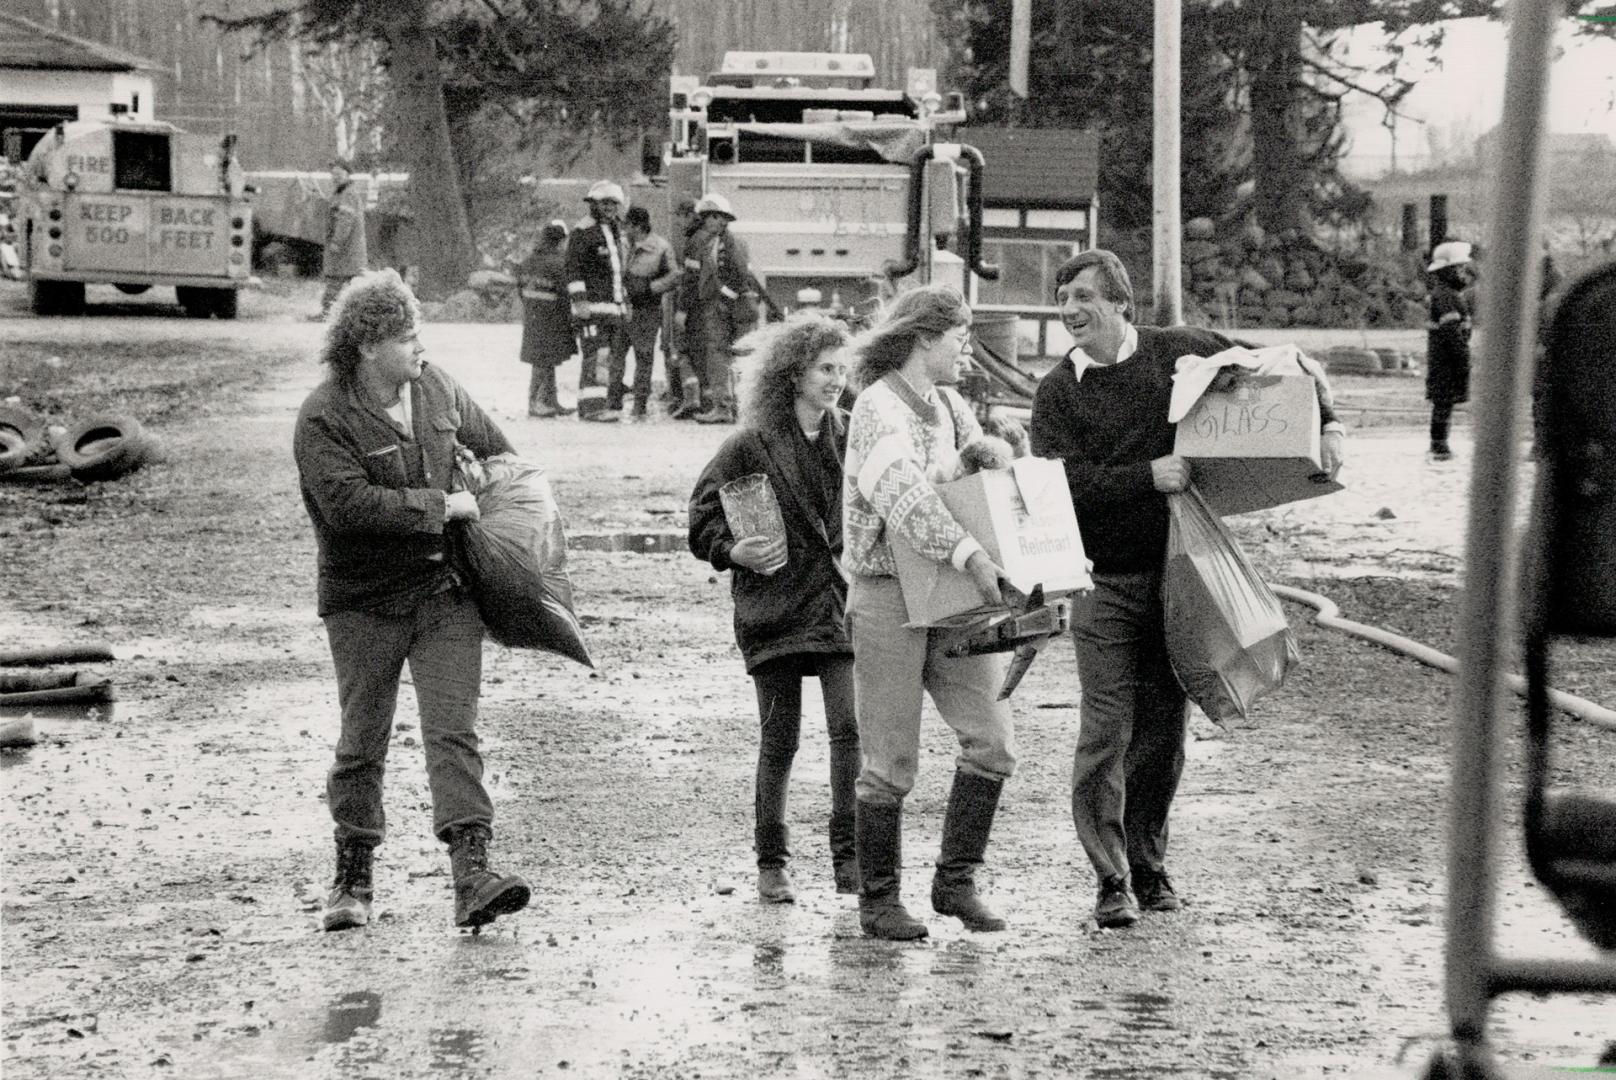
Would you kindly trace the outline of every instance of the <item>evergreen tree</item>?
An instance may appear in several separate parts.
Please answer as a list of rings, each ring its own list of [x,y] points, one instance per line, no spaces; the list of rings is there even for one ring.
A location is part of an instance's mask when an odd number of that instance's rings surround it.
[[[316,45],[377,44],[394,91],[394,118],[388,133],[411,177],[410,202],[420,236],[423,293],[436,297],[461,286],[477,260],[457,168],[451,128],[484,109],[503,109],[533,127],[582,145],[598,134],[621,144],[662,118],[672,57],[672,26],[633,0],[365,0],[277,0],[271,8],[248,15],[217,13],[205,17],[227,28],[250,33],[257,44],[296,38]]]

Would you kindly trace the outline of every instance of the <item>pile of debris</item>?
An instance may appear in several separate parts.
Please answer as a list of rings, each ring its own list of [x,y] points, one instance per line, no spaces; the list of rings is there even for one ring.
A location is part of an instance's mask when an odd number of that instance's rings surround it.
[[[25,483],[50,483],[72,480],[84,483],[117,479],[158,458],[158,445],[135,418],[120,414],[99,414],[68,427],[52,426],[23,408],[0,404],[0,482]]]
[[[111,662],[116,658],[110,648],[102,644],[0,651],[0,749],[30,746],[38,741],[32,710],[36,708],[109,703],[116,700],[110,678],[81,670],[51,671],[9,671],[13,667],[44,667],[57,664]],[[16,709],[27,710],[19,717],[9,715]]]

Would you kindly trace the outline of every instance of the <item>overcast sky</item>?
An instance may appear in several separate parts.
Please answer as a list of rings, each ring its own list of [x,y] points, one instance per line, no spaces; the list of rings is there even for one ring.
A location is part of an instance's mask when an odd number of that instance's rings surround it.
[[[1398,121],[1395,152],[1399,168],[1412,169],[1425,164],[1432,152],[1432,127],[1438,146],[1477,136],[1495,127],[1501,115],[1507,44],[1505,25],[1482,18],[1448,22],[1445,44],[1436,58],[1421,59],[1411,49],[1404,63],[1418,83],[1401,108],[1411,119]],[[1561,52],[1553,67],[1549,130],[1556,132],[1600,131],[1616,139],[1616,40],[1577,38],[1568,20],[1557,39]],[[1385,111],[1375,102],[1361,98],[1349,105],[1346,116],[1352,139],[1346,166],[1357,175],[1377,175],[1389,167],[1393,152],[1392,134],[1381,123]],[[1348,43],[1355,57],[1374,58],[1382,39],[1374,27],[1365,27]]]

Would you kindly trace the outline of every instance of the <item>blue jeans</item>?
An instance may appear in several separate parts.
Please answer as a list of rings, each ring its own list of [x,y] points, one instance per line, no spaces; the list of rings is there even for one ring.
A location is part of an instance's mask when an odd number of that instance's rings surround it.
[[[453,587],[425,599],[409,614],[396,617],[361,611],[336,612],[324,617],[337,676],[341,730],[326,788],[337,841],[379,844],[385,833],[382,784],[403,664],[409,663],[416,691],[433,811],[433,833],[446,842],[450,828],[468,824],[492,825],[492,804],[482,781],[483,765],[474,728],[479,694],[484,627],[467,592]]]

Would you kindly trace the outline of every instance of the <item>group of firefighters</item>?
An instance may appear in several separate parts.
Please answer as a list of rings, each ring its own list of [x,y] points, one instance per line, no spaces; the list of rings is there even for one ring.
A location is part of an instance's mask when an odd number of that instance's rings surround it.
[[[710,424],[733,424],[737,418],[732,373],[735,340],[756,325],[758,286],[749,268],[746,244],[728,228],[736,215],[722,194],[684,199],[676,206],[672,240],[654,233],[648,211],[631,205],[620,184],[603,179],[587,191],[588,218],[571,229],[559,219],[547,223],[532,253],[516,267],[524,315],[520,359],[531,366],[528,414],[539,419],[572,415],[594,422],[642,421],[649,418],[653,365],[660,336],[667,365],[667,403],[670,416]],[[556,366],[581,354],[578,409],[562,405],[556,391]],[[625,384],[630,352],[634,359],[633,385]]]

